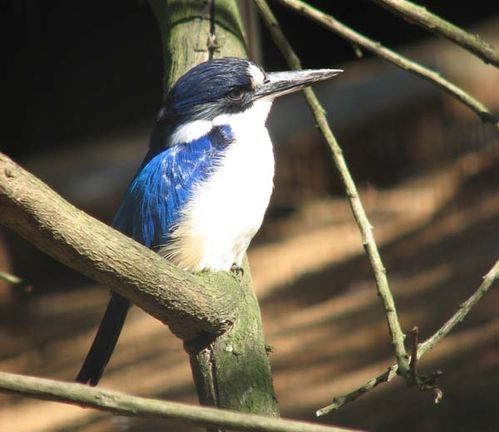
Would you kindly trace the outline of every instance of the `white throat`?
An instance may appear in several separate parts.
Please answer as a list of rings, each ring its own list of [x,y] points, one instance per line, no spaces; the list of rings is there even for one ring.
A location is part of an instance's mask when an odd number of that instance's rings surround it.
[[[214,126],[229,125],[233,130],[238,129],[243,134],[244,124],[249,132],[256,127],[265,127],[265,122],[268,116],[272,103],[270,100],[258,100],[247,110],[243,112],[234,114],[225,114],[215,117],[212,121],[208,120],[197,120],[183,124],[176,129],[171,136],[169,144],[173,145],[191,142],[209,133]]]

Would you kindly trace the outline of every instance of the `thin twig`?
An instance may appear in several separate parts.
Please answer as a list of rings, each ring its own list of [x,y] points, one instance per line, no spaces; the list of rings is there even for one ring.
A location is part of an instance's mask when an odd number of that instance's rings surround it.
[[[489,63],[499,67],[499,53],[493,46],[481,39],[479,35],[469,33],[457,26],[445,20],[429,11],[424,7],[405,0],[371,0],[407,20],[416,24],[435,34],[443,36],[482,59],[485,63]]]
[[[419,329],[416,325],[411,331],[412,342],[411,345],[411,356],[410,363],[411,379],[413,383],[417,383],[417,359],[418,361],[417,353],[419,341]]]
[[[186,404],[128,395],[120,392],[88,387],[83,385],[8,373],[0,372],[0,391],[19,394],[39,399],[67,403],[80,406],[92,408],[125,416],[164,418],[179,422],[205,426],[219,427],[229,430],[273,432],[342,432],[353,431],[348,429],[282,419],[252,414],[248,414],[213,408],[194,406]]]
[[[463,320],[470,311],[476,304],[487,292],[495,280],[499,279],[499,259],[483,279],[483,281],[474,293],[465,302],[461,304],[457,312],[453,315],[429,338],[418,347],[417,354],[417,358],[420,359],[430,350],[459,323]],[[334,398],[333,403],[321,409],[316,412],[317,416],[322,416],[327,414],[340,408],[347,403],[352,402],[378,385],[390,381],[392,377],[396,375],[397,365],[392,365],[387,371],[370,380],[363,385],[348,393]],[[435,394],[436,403],[439,395]]]
[[[2,280],[10,284],[15,285],[24,285],[25,283],[24,281],[17,276],[1,271],[0,272],[0,280]]]
[[[483,281],[474,294],[467,300],[460,305],[458,311],[447,321],[443,324],[441,328],[419,346],[418,351],[418,358],[421,358],[426,352],[430,350],[458,324],[464,319],[469,312],[488,290],[495,280],[499,279],[499,259],[488,273],[484,276]]]
[[[316,411],[316,416],[320,417],[340,408],[346,404],[355,400],[378,385],[382,383],[391,381],[395,377],[397,376],[397,365],[393,365],[385,372],[372,379],[362,386],[344,395],[334,397],[332,403],[329,405]]]
[[[498,117],[489,110],[486,106],[459,87],[441,76],[440,74],[413,61],[391,50],[377,42],[370,39],[342,23],[335,18],[320,11],[299,0],[276,0],[276,1],[289,8],[316,22],[357,46],[361,47],[385,59],[399,67],[411,73],[415,74],[437,86],[466,105],[479,116],[482,121],[492,123],[495,127],[499,129],[499,122]]]
[[[411,331],[412,343],[411,347],[410,370],[410,376],[411,378],[409,384],[412,385],[417,386],[419,390],[423,392],[428,391],[432,392],[434,396],[434,402],[439,403],[443,397],[443,391],[438,387],[436,383],[438,379],[442,374],[441,370],[434,371],[429,377],[427,376],[419,375],[417,366],[418,360],[419,330],[419,329],[416,325]]]
[[[363,245],[367,255],[373,271],[379,296],[382,300],[398,366],[399,373],[407,378],[409,374],[409,358],[404,345],[404,335],[401,328],[396,309],[394,300],[389,287],[385,268],[382,262],[373,234],[372,228],[362,204],[356,186],[350,173],[341,149],[329,126],[323,109],[311,88],[305,90],[305,97],[317,123],[332,152],[332,158],[341,178],[352,209],[353,215],[361,233]],[[291,68],[296,69],[301,69],[301,63],[282,31],[272,12],[264,0],[255,0],[264,21],[277,45]]]

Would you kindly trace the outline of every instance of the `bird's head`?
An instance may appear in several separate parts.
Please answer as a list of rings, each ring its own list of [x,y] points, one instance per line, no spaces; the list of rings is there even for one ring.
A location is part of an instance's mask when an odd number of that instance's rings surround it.
[[[308,70],[266,73],[262,68],[246,59],[227,57],[212,60],[199,64],[180,77],[165,97],[158,119],[158,124],[170,127],[170,134],[188,124],[211,122],[221,117],[244,113],[261,104],[265,115],[263,121],[268,113],[271,103],[275,98],[301,89],[311,84],[337,75],[342,70],[328,69]]]

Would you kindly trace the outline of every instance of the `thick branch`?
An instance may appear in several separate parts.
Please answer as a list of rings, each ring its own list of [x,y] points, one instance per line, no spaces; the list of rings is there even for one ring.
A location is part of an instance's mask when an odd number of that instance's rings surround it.
[[[191,339],[201,333],[217,334],[223,331],[236,316],[239,296],[239,284],[227,273],[193,275],[178,269],[150,250],[76,208],[67,202],[41,181],[17,165],[6,156],[0,153],[0,223],[11,229],[60,262],[111,288],[166,324],[179,336],[185,339]]]
[[[389,287],[385,268],[383,264],[373,235],[372,228],[357,191],[356,186],[350,173],[342,151],[328,124],[324,111],[313,91],[310,87],[304,91],[307,102],[321,131],[331,150],[334,163],[340,175],[353,212],[354,218],[360,230],[364,247],[373,271],[379,296],[382,300],[399,370],[403,376],[409,376],[409,367],[408,356],[404,344],[404,335],[401,328],[396,309],[394,300]],[[294,69],[301,69],[300,61],[287,40],[267,4],[264,0],[256,0],[257,5],[268,28],[274,40],[290,66]]]
[[[252,287],[249,266],[244,264],[244,278],[239,286],[218,287],[220,292],[238,301],[237,318],[227,332],[215,338],[201,337],[185,345],[189,353],[194,379],[200,402],[205,405],[213,405],[223,408],[272,416],[278,416],[279,412],[272,381],[269,359],[266,350],[259,306]],[[198,0],[181,1],[175,0],[149,0],[160,27],[164,54],[165,80],[165,88],[171,86],[179,76],[198,63],[212,57],[229,56],[246,57],[246,53],[243,31],[237,3],[232,0],[218,0],[214,1]],[[219,282],[214,279],[215,286]]]
[[[94,388],[82,385],[20,375],[0,372],[0,391],[19,394],[39,399],[67,403],[84,407],[89,407],[125,416],[163,418],[203,426],[222,427],[229,430],[273,432],[347,432],[353,430],[280,419],[250,414],[239,413],[226,410],[217,409],[127,395],[119,392]]]
[[[170,88],[180,76],[195,65],[208,60],[213,57],[229,56],[240,57],[247,57],[244,42],[244,36],[237,3],[232,0],[217,0],[213,3],[202,0],[179,1],[175,0],[148,0],[158,22],[161,32],[165,78],[165,89]],[[185,31],[186,23],[190,31]]]
[[[405,0],[371,0],[407,20],[416,24],[438,35],[445,37],[460,46],[482,59],[485,63],[489,63],[499,67],[499,52],[491,45],[481,39],[479,35],[469,33],[457,26],[445,20],[429,11],[424,7]]]
[[[470,298],[460,305],[458,311],[453,315],[429,338],[418,346],[417,353],[417,359],[421,358],[430,350],[458,324],[463,320],[470,311],[487,292],[495,280],[499,279],[499,259],[484,278],[484,280]],[[329,412],[337,410],[346,404],[355,400],[381,383],[389,382],[397,373],[397,365],[392,365],[387,371],[370,380],[363,385],[344,395],[333,398],[333,403],[321,409],[316,412],[317,416],[322,416],[328,414]]]
[[[320,24],[329,30],[337,34],[341,37],[385,59],[399,67],[428,81],[440,88],[467,106],[478,115],[483,122],[488,122],[493,124],[499,129],[498,117],[494,114],[483,104],[456,85],[442,77],[439,73],[423,66],[395,52],[357,32],[339,21],[332,16],[324,13],[298,0],[275,0],[285,6]]]

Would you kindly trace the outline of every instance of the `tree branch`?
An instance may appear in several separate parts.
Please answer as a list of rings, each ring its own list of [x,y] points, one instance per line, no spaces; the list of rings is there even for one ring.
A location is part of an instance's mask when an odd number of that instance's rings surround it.
[[[238,413],[231,411],[172,402],[127,395],[119,392],[52,380],[0,372],[0,390],[5,392],[14,393],[39,399],[67,403],[84,407],[89,407],[123,416],[163,418],[196,425],[205,426],[221,427],[231,430],[271,432],[347,432],[352,430],[348,429],[249,414]]]
[[[475,292],[470,298],[460,305],[458,311],[442,325],[442,327],[429,338],[419,345],[417,355],[418,353],[418,359],[422,357],[425,353],[429,351],[459,323],[463,320],[470,311],[476,304],[487,292],[495,280],[499,279],[499,259],[484,277],[482,282]]]
[[[430,350],[458,324],[463,320],[470,311],[487,292],[495,280],[499,279],[499,259],[484,278],[484,280],[470,298],[461,304],[457,312],[453,315],[429,338],[418,346],[417,353],[417,359],[421,358]],[[397,365],[392,365],[383,373],[370,380],[363,385],[344,395],[333,398],[333,403],[323,408],[319,409],[316,413],[317,416],[322,416],[339,409],[346,404],[355,400],[381,383],[389,382],[397,373]]]
[[[334,17],[314,8],[299,0],[275,0],[283,5],[318,23],[329,30],[337,34],[341,37],[385,59],[399,67],[409,72],[419,76],[435,85],[457,99],[477,114],[483,122],[489,122],[499,129],[498,117],[489,110],[486,106],[456,85],[442,77],[439,73],[423,66],[397,53],[357,32],[336,19]]]
[[[189,354],[191,367],[200,403],[233,410],[273,416],[280,415],[273,385],[269,359],[265,349],[265,343],[261,315],[257,299],[251,284],[251,273],[246,261],[243,263],[244,277],[240,284],[225,287],[219,286],[216,295],[226,296],[233,301],[237,301],[237,319],[233,320],[229,330],[215,338],[204,335],[184,345]],[[246,53],[243,28],[238,8],[238,3],[232,0],[218,0],[214,1],[198,0],[179,1],[175,0],[149,0],[160,29],[164,55],[165,89],[170,88],[180,76],[199,63],[212,57],[229,56],[246,58]],[[214,289],[219,281],[213,278]]]
[[[25,285],[25,282],[17,276],[10,274],[6,272],[0,271],[0,280],[2,280],[12,285]]]
[[[371,0],[373,1],[391,12],[400,16],[405,19],[422,27],[429,31],[446,38],[472,53],[481,59],[487,64],[492,64],[499,68],[499,52],[495,50],[493,46],[481,39],[479,35],[474,35],[447,21],[429,11],[424,7],[406,0]]]
[[[218,334],[224,331],[236,317],[240,296],[239,282],[229,273],[201,273],[196,276],[180,270],[150,250],[71,205],[41,181],[17,165],[6,156],[0,153],[0,223],[11,229],[60,262],[109,287],[169,326],[177,336],[189,340],[201,333]]]
[[[343,183],[356,222],[361,233],[363,245],[369,260],[375,278],[377,290],[383,304],[395,354],[397,361],[399,373],[405,377],[409,377],[410,373],[409,366],[409,358],[404,345],[404,335],[399,322],[394,300],[389,287],[386,271],[381,259],[373,234],[373,230],[358,194],[356,186],[350,173],[341,148],[328,124],[324,111],[312,89],[308,88],[304,90],[307,102],[320,129],[331,150],[333,160]],[[272,12],[264,0],[255,0],[264,21],[274,40],[292,69],[301,69],[301,62],[288,42]]]
[[[363,385],[344,395],[334,397],[333,402],[329,405],[316,411],[316,416],[318,417],[323,416],[342,407],[346,404],[354,401],[380,384],[390,382],[393,378],[397,376],[397,365],[392,365],[387,371],[373,378]]]

